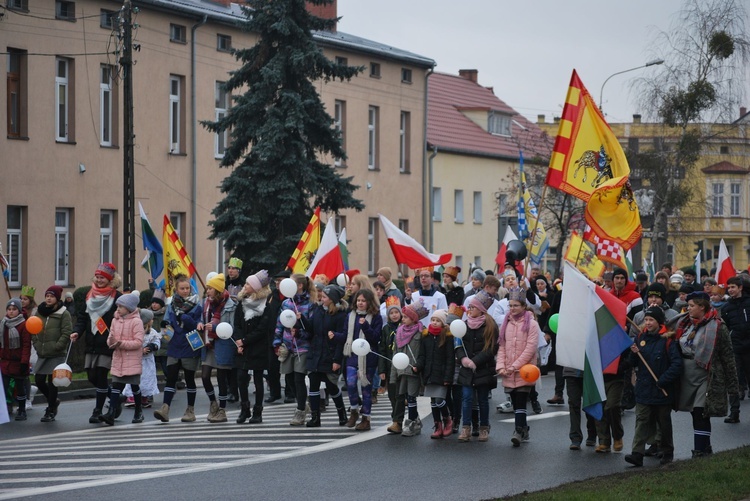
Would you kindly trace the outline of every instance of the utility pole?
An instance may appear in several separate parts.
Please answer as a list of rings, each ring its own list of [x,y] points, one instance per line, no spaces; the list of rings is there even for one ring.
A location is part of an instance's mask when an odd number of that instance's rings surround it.
[[[125,289],[133,290],[135,286],[135,259],[136,261],[134,194],[134,164],[133,101],[133,83],[132,79],[133,57],[133,46],[132,5],[130,0],[124,0],[122,12],[123,48],[120,62],[122,69],[124,97],[124,153],[123,218],[123,253],[124,263],[122,275]]]

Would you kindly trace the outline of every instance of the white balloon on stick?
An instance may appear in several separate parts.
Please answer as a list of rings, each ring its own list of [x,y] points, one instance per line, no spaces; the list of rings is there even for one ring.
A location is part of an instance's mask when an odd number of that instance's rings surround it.
[[[296,314],[291,310],[284,310],[279,314],[279,319],[283,326],[290,329],[296,324],[297,320]]]
[[[462,339],[466,333],[467,327],[464,321],[460,319],[456,319],[450,323],[450,332],[455,338]]]
[[[338,285],[345,288],[347,285],[347,276],[343,273],[342,273],[337,276],[336,281]]]
[[[402,370],[406,369],[409,365],[409,356],[405,353],[398,353],[393,356],[392,361],[394,367],[398,370]]]
[[[215,331],[218,337],[225,340],[231,338],[233,333],[233,327],[227,322],[221,322],[216,327]]]
[[[352,346],[352,352],[359,356],[364,356],[371,352],[371,348],[369,342],[365,339],[360,338],[353,341]]]
[[[279,286],[279,290],[282,295],[288,298],[292,298],[297,293],[298,287],[297,282],[290,278],[286,278],[281,281]]]

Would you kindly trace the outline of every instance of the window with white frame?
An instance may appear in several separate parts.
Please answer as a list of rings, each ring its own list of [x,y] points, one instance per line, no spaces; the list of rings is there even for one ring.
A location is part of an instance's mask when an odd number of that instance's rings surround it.
[[[511,122],[512,118],[510,115],[491,110],[488,115],[488,133],[510,137],[511,135]]]
[[[22,285],[22,278],[23,253],[24,249],[22,237],[23,237],[23,207],[17,206],[7,206],[7,248],[5,249],[8,266],[8,285],[13,286],[18,286]]]
[[[368,218],[368,275],[370,276],[374,276],[378,268],[378,257],[377,253],[378,245],[378,236],[379,218]]]
[[[184,219],[183,214],[185,213],[174,212],[170,212],[170,221],[174,229],[177,234],[177,236],[181,238],[182,229]]]
[[[432,192],[433,199],[432,202],[432,217],[433,221],[442,221],[442,191],[440,187],[433,187]]]
[[[379,108],[371,105],[368,110],[368,169],[375,170],[378,168],[378,122]]]
[[[482,224],[482,192],[475,191],[473,194],[473,222],[476,224]]]
[[[410,172],[410,112],[402,111],[400,115],[400,139],[399,144],[400,148],[399,165],[399,171],[402,173],[406,173]]]
[[[55,214],[55,276],[54,281],[56,285],[67,285],[69,276],[70,233],[70,210],[57,208]]]
[[[169,114],[170,138],[170,153],[180,153],[181,121],[181,78],[171,74],[170,79]]]
[[[712,216],[719,217],[724,215],[724,183],[713,183],[712,188],[713,193],[712,202]]]
[[[170,41],[177,43],[186,43],[186,27],[181,25],[170,24]]]
[[[215,120],[217,122],[226,116],[229,105],[229,94],[225,87],[225,82],[216,81],[215,86]],[[227,146],[229,137],[229,130],[225,129],[224,131],[215,133],[215,149],[214,154],[216,158],[220,158],[223,156]]]
[[[459,223],[464,223],[464,203],[463,190],[454,190],[454,222]]]
[[[740,216],[741,198],[741,183],[730,183],[730,216],[736,217]]]
[[[22,51],[10,48],[7,48],[8,53],[6,57],[7,63],[7,116],[6,120],[8,137],[19,138],[25,135],[27,130],[25,106],[26,96],[26,51]]]
[[[114,211],[108,210],[102,210],[100,213],[100,262],[113,262],[113,247],[114,225]]]
[[[337,235],[340,236],[342,232],[346,227],[346,216],[338,215],[337,214],[334,218],[334,228]]]
[[[112,125],[113,121],[112,112],[113,104],[112,81],[112,67],[103,64],[100,68],[100,144],[103,146],[112,146]],[[110,261],[101,261],[105,263]]]
[[[232,37],[228,35],[221,34],[217,34],[217,51],[226,52],[230,52],[232,48]],[[222,268],[216,268],[219,269],[224,269]]]
[[[341,141],[342,149],[346,152],[346,102],[341,100],[336,100],[334,106],[334,128],[339,132]],[[344,161],[339,158],[334,160],[334,166],[340,167],[344,165]]]
[[[55,97],[55,122],[56,140],[68,142],[69,138],[68,130],[69,124],[68,120],[69,114],[69,60],[62,58],[56,58],[56,71],[55,84],[56,88]]]
[[[474,266],[481,269],[482,267],[482,260],[481,256],[474,256]]]

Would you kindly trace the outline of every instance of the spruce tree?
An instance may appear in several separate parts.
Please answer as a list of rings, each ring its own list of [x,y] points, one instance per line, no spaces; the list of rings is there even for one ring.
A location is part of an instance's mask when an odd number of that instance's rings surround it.
[[[259,35],[259,41],[252,47],[233,50],[234,55],[242,64],[238,70],[231,72],[225,88],[229,91],[244,90],[234,101],[226,117],[216,122],[204,122],[204,126],[213,132],[230,131],[230,140],[220,166],[234,169],[223,181],[220,188],[224,197],[213,210],[211,238],[224,240],[225,248],[244,260],[245,274],[263,268],[272,272],[285,266],[308,222],[315,207],[320,206],[323,212],[337,212],[348,207],[360,211],[365,207],[353,194],[358,187],[353,185],[351,177],[345,178],[331,166],[320,161],[323,156],[342,160],[346,158],[340,137],[313,84],[317,81],[349,80],[364,69],[342,65],[327,59],[313,37],[312,32],[334,28],[336,20],[316,18],[306,10],[305,0],[248,0],[242,8],[246,17],[242,29]],[[332,0],[307,0],[314,5],[327,4]]]

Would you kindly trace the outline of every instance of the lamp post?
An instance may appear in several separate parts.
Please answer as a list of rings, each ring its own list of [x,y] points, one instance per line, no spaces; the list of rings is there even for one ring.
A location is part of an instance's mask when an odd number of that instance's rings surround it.
[[[609,80],[613,77],[621,74],[633,71],[655,65],[660,65],[664,63],[664,59],[656,59],[648,62],[643,65],[614,73],[607,78],[602,85],[600,92],[599,107],[600,111],[602,111],[603,97],[603,91],[604,87]]]

